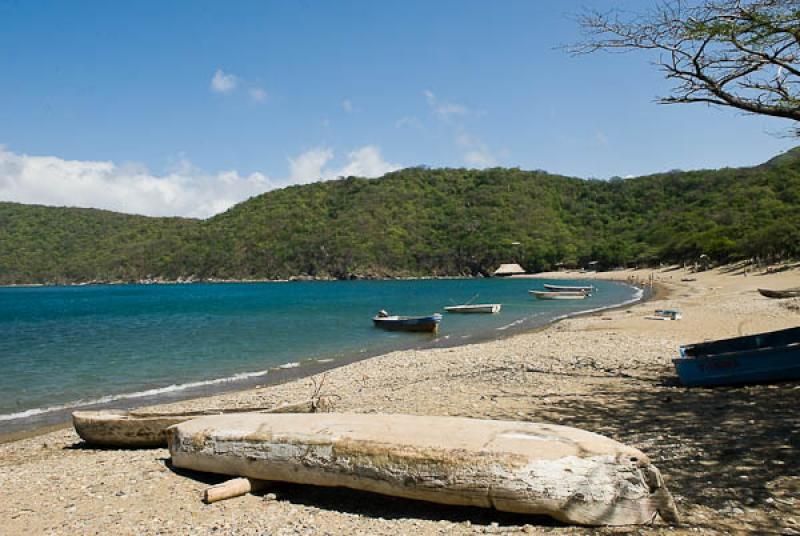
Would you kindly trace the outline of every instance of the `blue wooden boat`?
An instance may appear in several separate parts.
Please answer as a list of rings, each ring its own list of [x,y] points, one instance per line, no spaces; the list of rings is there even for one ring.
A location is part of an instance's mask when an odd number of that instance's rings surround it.
[[[384,311],[380,311],[373,319],[374,325],[388,330],[420,332],[437,332],[438,326],[442,319],[442,316],[439,312],[429,316],[421,316],[417,317],[390,315]]]
[[[708,386],[746,384],[800,379],[800,327],[796,327],[777,331],[682,346],[680,350],[681,357],[673,360],[682,383],[687,386]]]

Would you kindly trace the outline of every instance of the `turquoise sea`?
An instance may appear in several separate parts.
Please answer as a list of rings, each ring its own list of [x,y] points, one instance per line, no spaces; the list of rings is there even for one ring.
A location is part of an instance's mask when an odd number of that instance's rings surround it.
[[[592,297],[581,301],[538,301],[529,296],[528,289],[540,288],[544,280],[516,279],[457,279],[436,280],[164,285],[138,285],[0,288],[0,434],[27,425],[63,420],[71,408],[96,405],[126,407],[267,383],[294,373],[311,372],[350,360],[402,348],[459,344],[500,337],[582,311],[618,305],[641,297],[639,289],[618,283],[592,281],[599,289]],[[445,315],[438,335],[388,332],[373,327],[371,317],[382,308],[393,314],[420,315],[441,311],[445,305],[468,302],[504,304],[499,315]]]

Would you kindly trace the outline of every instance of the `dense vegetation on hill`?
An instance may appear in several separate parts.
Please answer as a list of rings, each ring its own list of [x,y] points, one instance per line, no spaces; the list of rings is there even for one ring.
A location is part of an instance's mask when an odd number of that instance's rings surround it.
[[[672,172],[631,179],[586,180],[504,168],[481,170],[408,168],[371,180],[356,177],[287,188],[260,195],[208,220],[133,216],[91,209],[59,208],[0,203],[0,283],[143,279],[148,278],[278,278],[299,275],[326,277],[477,274],[490,271],[502,262],[517,261],[531,271],[598,260],[604,266],[693,261],[704,253],[719,262],[752,257],[775,257],[800,255],[800,150],[796,149],[754,168]]]

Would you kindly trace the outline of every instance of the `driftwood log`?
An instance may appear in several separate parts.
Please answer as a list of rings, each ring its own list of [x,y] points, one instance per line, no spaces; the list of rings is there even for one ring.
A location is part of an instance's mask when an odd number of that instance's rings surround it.
[[[597,434],[563,426],[449,417],[372,414],[325,414],[280,415],[248,414],[203,417],[172,426],[166,431],[174,467],[259,479],[355,489],[446,504],[476,506],[517,513],[549,515],[563,522],[590,525],[617,525],[650,523],[659,515],[667,521],[677,521],[678,513],[659,472],[642,452]]]
[[[206,489],[203,493],[203,501],[209,504],[223,500],[241,496],[251,492],[263,490],[267,487],[268,482],[264,481],[251,479],[245,477],[232,479]]]

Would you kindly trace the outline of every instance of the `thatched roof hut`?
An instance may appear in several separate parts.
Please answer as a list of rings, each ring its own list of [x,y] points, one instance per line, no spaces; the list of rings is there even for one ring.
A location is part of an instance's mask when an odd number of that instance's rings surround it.
[[[494,276],[508,276],[513,275],[524,274],[527,272],[518,264],[515,263],[511,264],[503,264],[496,270],[493,273]]]

